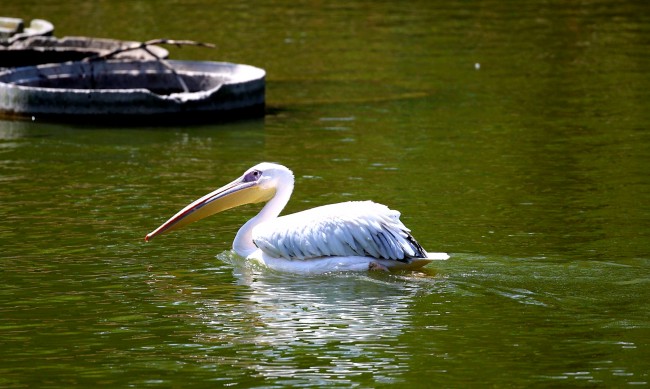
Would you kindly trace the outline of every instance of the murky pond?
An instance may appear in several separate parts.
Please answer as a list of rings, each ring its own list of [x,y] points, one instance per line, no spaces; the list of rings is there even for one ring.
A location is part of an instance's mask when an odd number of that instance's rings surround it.
[[[559,386],[618,387],[650,383],[650,147],[649,8],[645,3],[608,1],[503,3],[494,1],[404,2],[153,1],[43,2],[5,0],[2,14],[53,21],[57,36],[82,35],[138,40],[166,37],[216,43],[218,50],[170,47],[172,58],[221,60],[258,66],[267,70],[267,112],[265,119],[196,126],[115,127],[0,120],[0,387],[138,386],[185,387],[229,385],[238,387],[415,385],[439,387],[494,386],[498,387]],[[253,205],[226,212],[146,244],[142,237],[187,203],[236,177],[247,168],[262,160],[281,162],[294,170],[297,187],[287,213],[338,201],[372,199],[400,210],[405,223],[428,251],[448,251],[452,257],[414,273],[298,275],[276,273],[247,264],[229,252],[236,230],[260,208]]]

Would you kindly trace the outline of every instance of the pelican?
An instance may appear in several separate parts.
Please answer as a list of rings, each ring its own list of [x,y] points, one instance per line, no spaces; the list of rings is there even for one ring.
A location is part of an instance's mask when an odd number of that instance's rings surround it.
[[[145,237],[145,242],[165,232],[177,229],[216,213],[241,205],[266,202],[260,212],[240,228],[233,242],[233,252],[249,260],[256,261],[274,270],[302,273],[322,273],[336,271],[358,271],[420,268],[434,260],[443,260],[449,257],[446,253],[427,253],[399,219],[400,213],[385,206],[371,201],[355,201],[326,205],[284,216],[279,215],[290,199],[294,186],[294,176],[291,170],[279,164],[264,162],[255,165],[234,181],[196,200],[185,207]]]

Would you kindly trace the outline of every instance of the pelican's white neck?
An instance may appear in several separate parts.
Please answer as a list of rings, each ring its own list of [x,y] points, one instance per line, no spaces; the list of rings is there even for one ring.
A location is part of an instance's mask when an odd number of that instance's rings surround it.
[[[288,202],[291,196],[294,186],[293,176],[292,175],[280,185],[276,185],[276,194],[266,204],[257,215],[245,223],[239,230],[233,242],[233,249],[239,256],[247,257],[257,250],[257,246],[254,244],[252,234],[255,227],[260,224],[277,218]]]

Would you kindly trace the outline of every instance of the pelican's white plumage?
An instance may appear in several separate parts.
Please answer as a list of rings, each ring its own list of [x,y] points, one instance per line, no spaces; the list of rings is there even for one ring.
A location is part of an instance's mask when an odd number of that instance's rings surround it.
[[[236,253],[277,270],[299,272],[321,272],[347,270],[358,271],[380,268],[398,268],[409,269],[422,267],[433,260],[449,258],[445,253],[427,253],[417,242],[399,219],[400,213],[380,204],[370,201],[348,202],[322,206],[289,215],[277,217],[290,199],[294,182],[293,174],[286,166],[270,163],[260,163],[247,171],[238,179],[210,193],[191,203],[147,236],[148,240],[159,234],[185,225],[218,212],[246,203],[268,202],[259,213],[240,228],[233,243],[233,248]]]
[[[409,230],[399,220],[400,213],[380,204],[369,201],[349,202],[327,205],[281,217],[260,224],[253,229],[253,241],[259,249],[270,256],[303,260],[326,256],[367,256],[386,259],[401,260],[411,257],[425,257],[426,253],[409,234]]]

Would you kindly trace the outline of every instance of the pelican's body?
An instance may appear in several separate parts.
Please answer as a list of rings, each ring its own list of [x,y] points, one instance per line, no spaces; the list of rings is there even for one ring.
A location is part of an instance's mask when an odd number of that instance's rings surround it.
[[[258,262],[279,271],[319,273],[333,271],[364,271],[376,269],[413,269],[421,267],[433,260],[449,258],[445,253],[428,254],[415,240],[399,219],[400,213],[382,205],[370,201],[350,202],[327,205],[285,216],[278,217],[290,198],[294,182],[293,173],[285,166],[269,163],[261,163],[250,169],[235,181],[206,195],[187,206],[147,236],[148,240],[159,234],[185,225],[218,212],[246,203],[268,202],[260,212],[240,228],[233,243],[233,249],[239,255]]]

